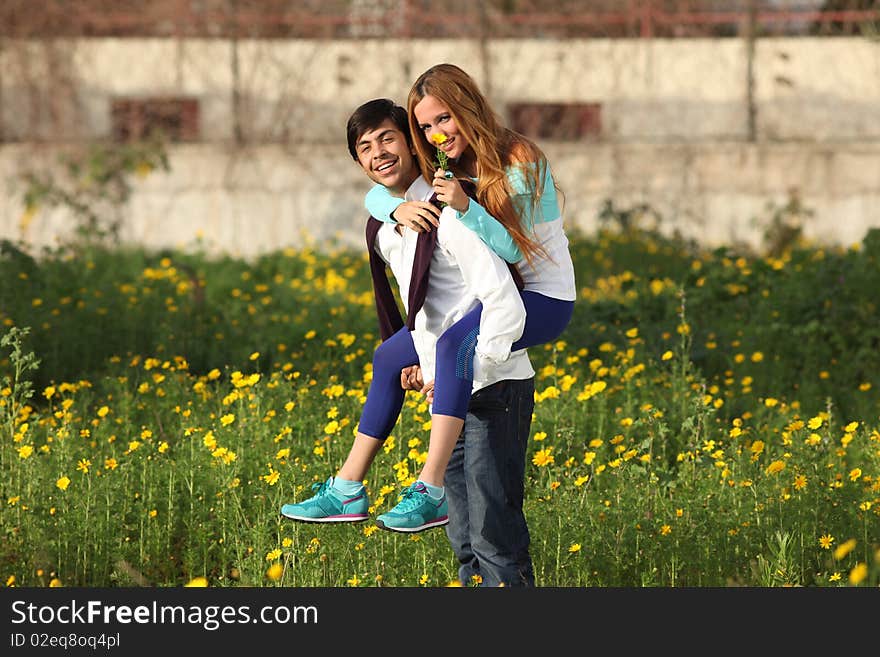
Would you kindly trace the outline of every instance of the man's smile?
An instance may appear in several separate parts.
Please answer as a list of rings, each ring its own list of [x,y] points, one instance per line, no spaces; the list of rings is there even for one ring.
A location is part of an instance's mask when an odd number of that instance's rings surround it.
[[[391,159],[387,159],[380,162],[373,170],[378,173],[383,175],[389,173],[394,166],[399,162],[399,158],[395,158]]]

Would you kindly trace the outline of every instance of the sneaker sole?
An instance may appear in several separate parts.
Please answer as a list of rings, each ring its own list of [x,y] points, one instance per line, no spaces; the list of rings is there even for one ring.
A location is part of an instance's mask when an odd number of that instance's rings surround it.
[[[283,511],[280,515],[285,518],[301,522],[316,523],[334,523],[357,522],[361,522],[368,519],[370,515],[362,515],[329,516],[324,518],[315,518],[284,514]]]
[[[401,527],[390,527],[385,525],[383,521],[377,519],[376,524],[379,528],[394,532],[405,533],[416,533],[430,529],[446,525],[449,521],[448,516],[444,516],[444,517],[416,527],[403,528]]]

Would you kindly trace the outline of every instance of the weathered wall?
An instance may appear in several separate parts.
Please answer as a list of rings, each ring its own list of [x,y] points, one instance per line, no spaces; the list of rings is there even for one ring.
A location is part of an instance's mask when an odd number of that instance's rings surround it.
[[[546,149],[565,196],[567,226],[589,232],[596,229],[598,213],[606,198],[622,209],[646,202],[662,214],[664,231],[676,230],[708,245],[740,241],[759,247],[770,215],[766,204],[784,205],[793,191],[815,215],[804,220],[804,234],[821,242],[847,244],[861,240],[869,226],[880,227],[880,145],[798,143],[754,145],[737,142],[716,142],[709,144],[558,144]],[[169,174],[159,172],[137,182],[122,238],[152,247],[193,247],[248,256],[283,247],[336,242],[357,247],[361,246],[364,220],[363,197],[370,183],[341,145],[313,146],[296,153],[271,145],[234,153],[214,144],[174,147]],[[70,217],[61,211],[38,211],[24,230],[20,224],[23,209],[19,202],[7,201],[2,206],[0,237],[25,240],[34,245],[53,245],[72,229]],[[8,146],[0,152],[0,174],[5,181],[16,174],[17,162],[33,159],[31,146]],[[0,198],[10,199],[10,187],[0,182]],[[44,151],[47,165],[55,151]]]
[[[602,102],[602,136],[595,141],[542,142],[566,196],[568,226],[593,230],[602,201],[611,199],[620,207],[646,202],[662,213],[665,226],[711,244],[734,240],[758,243],[768,202],[783,204],[793,191],[816,214],[804,224],[807,235],[825,241],[847,243],[858,240],[880,221],[880,43],[858,38],[761,39],[755,49],[753,94],[755,141],[749,141],[748,47],[740,40],[445,41],[246,41],[237,43],[238,76],[232,74],[233,44],[220,40],[147,40],[87,39],[47,44],[6,42],[0,54],[0,86],[3,135],[8,141],[30,136],[26,142],[0,145],[0,238],[25,239],[37,246],[61,240],[73,222],[62,212],[39,211],[23,230],[19,178],[23,171],[53,167],[59,137],[76,141],[106,138],[110,130],[109,103],[114,96],[188,95],[200,100],[202,143],[171,147],[171,174],[153,174],[137,183],[123,237],[150,246],[188,246],[200,235],[209,249],[249,255],[288,245],[299,246],[308,234],[321,244],[333,239],[356,246],[362,242],[362,195],[370,184],[349,157],[343,141],[345,120],[352,109],[366,99],[385,95],[403,101],[414,76],[438,61],[453,61],[472,73],[502,112],[508,102]],[[233,86],[239,90],[238,121],[247,145],[233,148]]]

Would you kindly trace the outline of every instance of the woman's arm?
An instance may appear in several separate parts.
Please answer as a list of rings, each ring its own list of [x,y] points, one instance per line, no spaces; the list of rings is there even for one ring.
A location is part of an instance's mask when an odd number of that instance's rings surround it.
[[[380,184],[376,184],[365,196],[365,207],[374,218],[385,223],[398,223],[419,232],[429,230],[439,225],[440,210],[430,203],[418,201],[408,201],[392,195],[388,188]]]
[[[475,200],[471,199],[467,209],[464,213],[457,213],[459,220],[478,235],[493,251],[506,261],[512,263],[517,263],[523,256],[521,251],[505,227]],[[508,167],[507,174],[512,191],[511,200],[515,207],[527,213],[532,204],[534,191],[519,166]],[[524,229],[531,229],[531,216],[523,218]]]
[[[393,196],[388,188],[380,184],[376,184],[367,193],[364,200],[365,206],[368,211],[375,218],[385,223],[396,223],[392,215],[397,208],[406,201],[401,198]]]
[[[515,263],[522,259],[522,253],[506,228],[499,222],[484,208],[475,199],[470,199],[468,209],[463,213],[456,213],[458,218],[465,226],[471,230],[488,246],[498,255],[506,261],[511,263]]]

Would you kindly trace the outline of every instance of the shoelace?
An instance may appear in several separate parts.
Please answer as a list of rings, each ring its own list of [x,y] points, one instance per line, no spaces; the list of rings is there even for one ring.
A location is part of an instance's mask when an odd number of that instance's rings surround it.
[[[402,492],[402,501],[397,505],[396,510],[402,512],[407,512],[411,511],[419,506],[423,495],[427,495],[427,491],[423,489],[416,490],[415,485],[412,485]]]
[[[318,497],[326,495],[330,486],[329,480],[322,482],[316,482],[311,485],[312,490],[315,491],[314,497]]]

